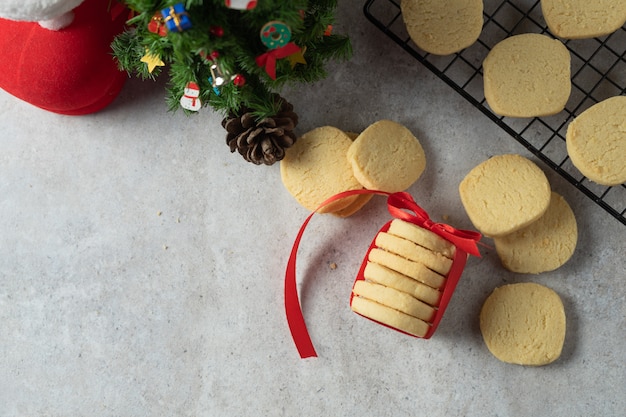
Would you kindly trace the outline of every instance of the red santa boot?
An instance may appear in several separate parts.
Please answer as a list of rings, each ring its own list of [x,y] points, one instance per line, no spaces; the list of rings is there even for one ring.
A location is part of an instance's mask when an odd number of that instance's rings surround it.
[[[54,26],[53,30],[42,27],[41,23],[0,19],[0,52],[4,58],[0,62],[0,87],[9,93],[33,105],[52,112],[70,115],[83,115],[99,111],[112,102],[121,90],[127,76],[118,69],[111,52],[110,44],[115,36],[123,31],[127,13],[121,13],[117,3],[109,0],[86,0],[66,15],[71,23],[60,29]]]

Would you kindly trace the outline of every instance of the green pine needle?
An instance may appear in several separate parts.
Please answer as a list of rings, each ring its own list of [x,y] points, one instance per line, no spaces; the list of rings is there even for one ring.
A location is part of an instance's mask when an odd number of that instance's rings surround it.
[[[171,111],[180,108],[180,99],[188,82],[196,82],[200,87],[202,103],[225,115],[239,113],[244,109],[253,113],[259,118],[273,116],[280,110],[280,103],[275,103],[275,93],[284,85],[290,83],[314,82],[326,76],[325,64],[331,60],[345,60],[350,58],[352,51],[349,39],[345,36],[324,33],[334,22],[334,15],[337,4],[335,0],[262,0],[253,10],[241,11],[226,8],[223,0],[188,0],[183,3],[193,26],[188,30],[177,32],[168,32],[166,37],[148,31],[148,26],[157,12],[178,2],[172,1],[125,0],[126,5],[136,14],[129,22],[130,29],[116,37],[112,44],[112,50],[120,68],[142,79],[153,79],[159,76],[164,68],[168,68],[167,103]],[[272,21],[283,21],[291,30],[291,41],[305,50],[304,57],[307,63],[293,65],[288,58],[276,59],[276,80],[271,79],[264,69],[255,63],[258,56],[271,52],[260,40],[261,27]],[[140,61],[147,52],[157,55],[166,63],[167,67],[157,67],[150,73],[145,63]],[[212,64],[216,64],[227,80],[225,85],[214,88],[210,81]],[[245,78],[245,84],[237,87],[232,80],[236,75]],[[215,62],[206,57],[216,51],[219,55]],[[217,36],[214,31],[217,26],[223,30],[223,36]]]

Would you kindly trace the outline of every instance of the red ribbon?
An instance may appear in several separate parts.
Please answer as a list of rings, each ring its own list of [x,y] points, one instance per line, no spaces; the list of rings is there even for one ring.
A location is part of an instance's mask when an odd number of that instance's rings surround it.
[[[456,251],[451,269],[448,274],[447,282],[438,308],[438,312],[425,338],[429,338],[436,328],[451,297],[465,264],[468,253],[480,257],[477,242],[481,239],[481,234],[473,231],[459,230],[445,224],[432,222],[427,214],[413,199],[410,194],[403,192],[393,193],[371,190],[351,190],[334,195],[323,202],[305,219],[295,239],[286,268],[284,293],[287,322],[294,341],[301,358],[315,357],[317,356],[305,323],[299,300],[296,279],[296,258],[301,239],[308,224],[315,213],[328,204],[343,198],[359,194],[375,194],[388,196],[388,209],[392,216],[416,224],[433,232],[456,245]],[[404,210],[411,210],[414,214],[408,213]]]
[[[459,249],[474,256],[481,257],[480,253],[478,249],[477,244],[481,237],[480,233],[474,231],[458,230],[447,224],[432,222],[428,215],[413,199],[411,195],[405,192],[399,192],[390,195],[388,199],[388,210],[393,217],[410,222],[429,230],[454,244]],[[408,213],[403,210],[411,210],[413,214]]]
[[[302,50],[294,43],[289,43],[284,46],[273,49],[255,58],[256,64],[260,67],[265,67],[265,72],[269,75],[271,79],[276,80],[276,61],[294,54]]]

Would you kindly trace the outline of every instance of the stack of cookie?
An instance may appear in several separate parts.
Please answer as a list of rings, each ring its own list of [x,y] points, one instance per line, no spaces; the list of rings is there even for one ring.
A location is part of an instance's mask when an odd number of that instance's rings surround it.
[[[388,230],[379,232],[368,255],[362,278],[355,281],[351,303],[352,310],[361,315],[414,336],[424,337],[429,330],[441,298],[441,291],[444,286],[453,261],[456,246],[430,231],[400,219],[395,219],[389,225]]]
[[[497,252],[505,268],[518,273],[537,273],[554,270],[564,264],[573,254],[577,241],[577,225],[573,212],[563,197],[552,191],[547,178],[538,166],[528,159],[516,154],[497,155],[473,168],[460,183],[459,190],[462,203],[470,219],[476,228],[487,237],[493,238]]]
[[[425,153],[418,139],[405,127],[398,123],[388,120],[381,120],[371,125],[358,135],[344,132],[336,127],[326,126],[317,128],[302,135],[287,152],[280,164],[281,176],[285,188],[304,207],[312,211],[317,209],[321,213],[330,213],[343,217],[352,215],[365,205],[371,198],[372,194],[353,195],[332,202],[320,208],[320,204],[330,197],[345,191],[365,189],[389,192],[403,191],[410,187],[422,174],[426,165]]]

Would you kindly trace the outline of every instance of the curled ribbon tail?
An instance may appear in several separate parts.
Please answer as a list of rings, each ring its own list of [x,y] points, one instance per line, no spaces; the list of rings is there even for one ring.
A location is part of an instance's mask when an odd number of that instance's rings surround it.
[[[285,277],[285,286],[284,290],[286,317],[291,334],[301,358],[313,357],[317,357],[317,355],[308,332],[300,305],[297,288],[296,277],[296,259],[297,253],[302,236],[307,225],[315,212],[313,212],[303,223],[294,243],[287,265]]]
[[[296,276],[296,261],[298,249],[305,230],[313,215],[325,206],[337,200],[354,195],[377,193],[369,190],[350,190],[334,195],[323,202],[305,219],[297,235],[293,245],[287,265],[285,274],[284,293],[285,310],[288,324],[292,337],[301,358],[318,357],[307,329],[303,314],[301,308],[298,294]]]

